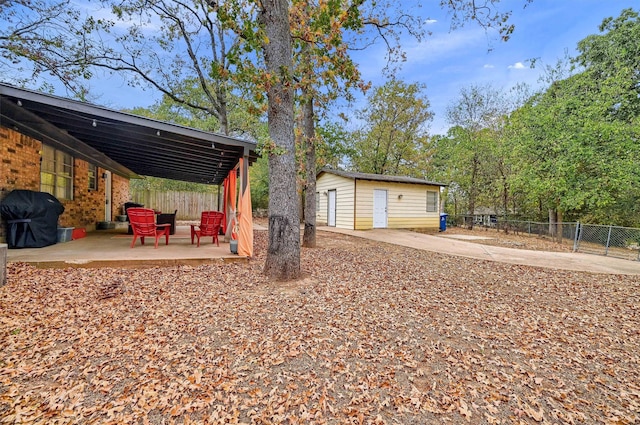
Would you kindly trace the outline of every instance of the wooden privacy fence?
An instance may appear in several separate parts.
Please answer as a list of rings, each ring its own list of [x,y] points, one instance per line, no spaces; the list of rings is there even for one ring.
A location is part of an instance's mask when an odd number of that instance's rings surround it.
[[[222,210],[222,194],[214,193],[187,192],[167,191],[157,191],[145,190],[137,191],[131,190],[130,195],[132,202],[142,204],[146,207],[155,209],[166,213],[170,213],[177,209],[177,220],[199,220],[201,212],[207,210]],[[217,202],[220,194],[220,203]]]

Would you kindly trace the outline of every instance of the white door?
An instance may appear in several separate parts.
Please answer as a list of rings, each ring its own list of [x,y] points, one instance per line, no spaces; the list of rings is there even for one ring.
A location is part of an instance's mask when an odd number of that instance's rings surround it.
[[[373,228],[387,228],[387,191],[385,190],[374,189],[373,210]]]
[[[336,190],[328,190],[328,212],[327,225],[332,227],[336,227]]]
[[[112,191],[111,172],[106,170],[103,174],[104,178],[105,192],[105,221],[112,221],[112,210],[111,205]]]

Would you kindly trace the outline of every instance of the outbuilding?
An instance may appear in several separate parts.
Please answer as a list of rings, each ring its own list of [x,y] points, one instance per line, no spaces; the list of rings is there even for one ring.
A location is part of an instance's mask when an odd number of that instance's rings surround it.
[[[318,224],[353,230],[366,230],[376,228],[418,228],[438,230],[440,225],[440,190],[447,185],[412,177],[349,172],[325,167],[317,174],[316,193],[316,220]]]

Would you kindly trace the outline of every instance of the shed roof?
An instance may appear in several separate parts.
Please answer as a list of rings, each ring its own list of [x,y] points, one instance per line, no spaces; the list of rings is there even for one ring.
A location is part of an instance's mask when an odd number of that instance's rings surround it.
[[[412,177],[402,176],[384,175],[367,173],[351,172],[324,167],[318,172],[317,177],[324,173],[328,173],[347,178],[357,180],[368,180],[375,181],[399,183],[416,184],[438,186],[444,187],[448,185],[445,184]]]
[[[254,142],[186,127],[113,110],[103,107],[28,90],[0,83],[0,125],[12,128],[74,156],[128,178],[134,178],[145,175],[206,184],[220,184],[243,156],[248,156],[250,164],[257,159]]]

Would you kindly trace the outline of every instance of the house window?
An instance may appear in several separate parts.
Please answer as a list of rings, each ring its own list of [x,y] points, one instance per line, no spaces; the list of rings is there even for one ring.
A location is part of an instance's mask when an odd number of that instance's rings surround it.
[[[426,200],[426,211],[429,212],[437,212],[438,210],[438,192],[434,191],[427,191],[426,194],[427,195]]]
[[[96,190],[98,189],[97,180],[97,166],[94,164],[88,164],[88,189],[91,190]]]
[[[41,164],[41,177],[40,190],[49,193],[59,199],[73,199],[73,157],[66,153],[55,149],[47,145],[43,145]]]

